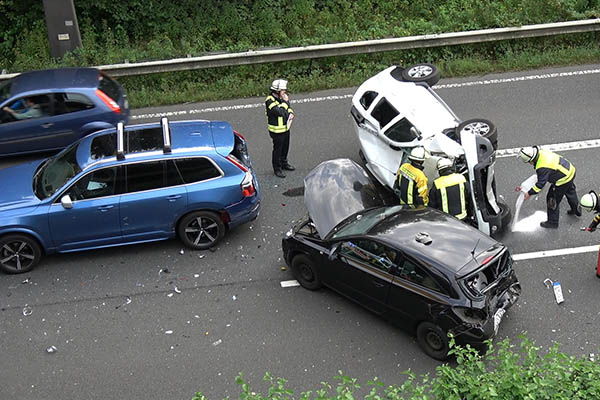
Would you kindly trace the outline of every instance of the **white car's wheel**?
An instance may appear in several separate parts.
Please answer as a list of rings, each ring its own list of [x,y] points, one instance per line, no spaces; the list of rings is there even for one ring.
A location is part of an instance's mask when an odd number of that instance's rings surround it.
[[[435,85],[439,81],[440,77],[440,72],[438,68],[432,64],[425,63],[423,64],[419,64],[413,65],[408,67],[402,71],[402,77],[405,81],[414,82],[424,82],[431,86]]]
[[[462,132],[467,132],[487,138],[491,143],[494,149],[497,149],[497,130],[495,126],[491,121],[484,119],[470,119],[463,122],[458,126],[457,130],[459,139]]]

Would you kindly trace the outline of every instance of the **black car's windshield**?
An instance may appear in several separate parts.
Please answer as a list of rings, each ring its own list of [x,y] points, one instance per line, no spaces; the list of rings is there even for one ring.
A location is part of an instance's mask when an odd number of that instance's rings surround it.
[[[78,144],[77,142],[55,156],[48,159],[35,174],[33,185],[35,195],[41,200],[48,198],[58,190],[75,175],[81,171],[76,159],[76,155]]]
[[[403,209],[403,206],[395,206],[391,207],[381,207],[368,210],[354,215],[346,220],[340,228],[337,228],[335,232],[332,236],[334,239],[348,236],[365,234],[367,232],[375,225],[389,216],[394,214]]]

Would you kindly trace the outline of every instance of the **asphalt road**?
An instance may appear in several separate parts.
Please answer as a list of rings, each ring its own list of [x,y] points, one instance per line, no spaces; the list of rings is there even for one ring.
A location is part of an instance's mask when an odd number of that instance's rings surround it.
[[[0,275],[0,399],[48,399],[115,398],[186,399],[201,390],[212,399],[238,396],[235,376],[241,371],[257,391],[266,387],[261,379],[267,371],[286,378],[295,392],[318,388],[321,381],[332,381],[339,370],[364,382],[377,376],[386,384],[403,382],[402,371],[409,368],[418,373],[433,372],[438,363],[421,352],[412,336],[328,290],[313,292],[298,287],[282,288],[279,282],[294,279],[283,264],[280,241],[293,220],[306,213],[302,197],[283,195],[287,190],[302,186],[303,176],[322,160],[344,157],[358,160],[358,144],[349,114],[350,98],[354,88],[306,94],[292,94],[297,117],[293,128],[290,161],[298,168],[284,179],[273,177],[270,166],[271,142],[266,132],[262,97],[204,104],[188,104],[156,109],[133,110],[132,123],[157,121],[159,112],[171,112],[170,119],[224,119],[245,135],[263,190],[262,213],[256,221],[232,231],[215,251],[193,252],[174,241],[49,256],[33,272],[16,276]],[[598,139],[600,64],[440,81],[437,91],[461,118],[484,117],[498,124],[500,149],[510,149],[526,145],[577,142],[572,148],[561,152],[576,165],[578,194],[597,188],[598,149],[578,142]],[[599,236],[578,230],[593,218],[589,213],[580,218],[566,216],[567,205],[563,202],[560,230],[547,232],[537,226],[546,203],[542,197],[526,202],[520,214],[526,221],[517,232],[508,232],[502,239],[520,259],[515,266],[524,291],[517,305],[506,314],[498,335],[516,340],[523,331],[545,349],[556,341],[562,350],[574,355],[597,353],[600,342],[599,324],[600,280],[595,278],[597,252],[562,253],[554,257],[522,256],[527,253],[595,245]],[[512,206],[517,198],[514,187],[534,171],[513,157],[497,158],[497,189]],[[545,278],[561,281],[566,302],[559,306],[543,283]],[[21,162],[24,158],[3,160],[3,166]],[[47,347],[55,345],[57,352],[47,353]],[[31,315],[22,315],[25,307],[31,308]]]

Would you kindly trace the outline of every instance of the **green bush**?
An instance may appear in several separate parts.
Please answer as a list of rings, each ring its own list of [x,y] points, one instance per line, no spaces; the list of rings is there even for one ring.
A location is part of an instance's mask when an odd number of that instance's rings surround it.
[[[444,364],[437,367],[435,376],[425,375],[418,377],[410,371],[403,372],[407,379],[402,383],[386,386],[376,378],[366,383],[365,388],[355,379],[344,376],[342,372],[334,379],[338,382],[335,386],[324,382],[319,389],[302,392],[296,396],[292,390],[286,387],[287,380],[280,378],[276,378],[267,373],[263,379],[269,384],[268,393],[262,394],[253,392],[241,373],[236,380],[241,388],[240,399],[245,400],[284,400],[293,399],[310,400],[351,400],[362,397],[366,400],[513,400],[517,399],[538,400],[587,400],[600,398],[600,363],[581,357],[577,358],[560,352],[557,343],[544,353],[525,336],[520,336],[521,341],[518,346],[512,345],[507,338],[496,344],[489,343],[488,351],[482,355],[470,347],[464,348],[451,344],[451,353],[455,360],[452,364]],[[191,400],[208,400],[201,392],[197,392]]]

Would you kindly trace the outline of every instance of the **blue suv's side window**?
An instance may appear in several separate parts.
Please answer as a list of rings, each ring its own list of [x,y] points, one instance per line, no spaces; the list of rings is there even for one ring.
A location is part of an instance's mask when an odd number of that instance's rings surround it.
[[[202,157],[195,158],[177,159],[176,162],[177,166],[185,183],[188,184],[207,180],[219,177],[223,174],[221,172],[208,158]]]
[[[110,167],[93,171],[80,178],[76,183],[69,188],[66,194],[68,194],[73,201],[91,199],[119,194],[118,183],[118,167]]]
[[[165,186],[164,173],[164,161],[154,161],[150,162],[144,162],[125,165],[126,175],[126,192],[128,193],[137,192],[161,188]]]

